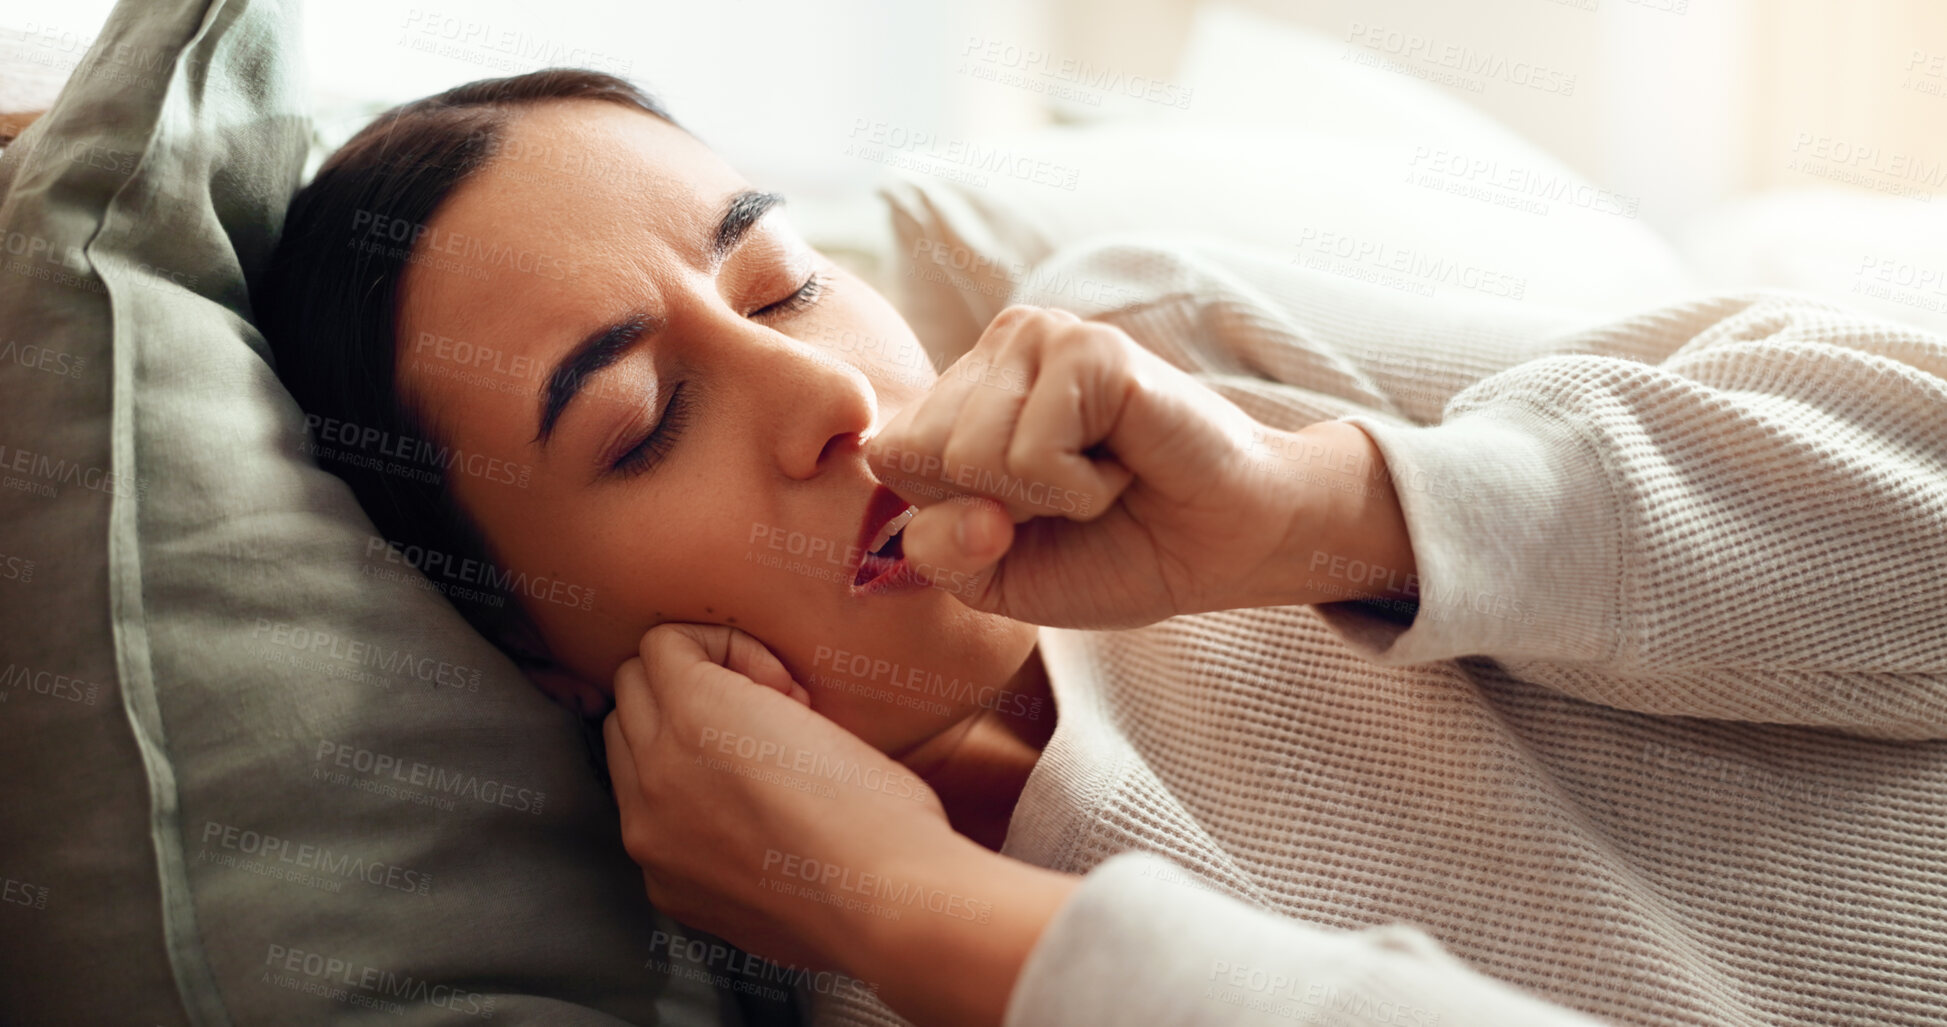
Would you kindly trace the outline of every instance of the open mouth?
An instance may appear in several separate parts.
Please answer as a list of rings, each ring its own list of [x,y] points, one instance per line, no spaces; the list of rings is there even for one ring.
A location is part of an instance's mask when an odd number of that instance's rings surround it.
[[[855,590],[903,575],[910,576],[903,559],[902,535],[904,530],[918,510],[917,506],[908,503],[880,484],[876,487],[860,529],[858,545],[859,561],[852,578],[852,585]]]

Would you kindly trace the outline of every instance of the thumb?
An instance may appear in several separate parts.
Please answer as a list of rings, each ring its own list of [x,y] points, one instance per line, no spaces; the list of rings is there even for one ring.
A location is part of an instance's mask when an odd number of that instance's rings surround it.
[[[756,638],[737,628],[710,623],[664,622],[645,632],[640,650],[651,683],[659,686],[687,681],[685,669],[699,663],[716,665],[754,683],[770,688],[804,705],[810,705],[809,693],[795,681],[779,659]]]
[[[730,633],[725,666],[757,683],[774,689],[806,706],[810,705],[810,694],[793,679],[781,660],[757,639],[740,629],[726,628]]]
[[[915,515],[902,534],[901,547],[905,561],[914,572],[936,585],[970,598],[975,589],[950,587],[970,582],[996,564],[1007,553],[1014,540],[1014,522],[1004,506],[984,497],[964,496],[926,506]]]

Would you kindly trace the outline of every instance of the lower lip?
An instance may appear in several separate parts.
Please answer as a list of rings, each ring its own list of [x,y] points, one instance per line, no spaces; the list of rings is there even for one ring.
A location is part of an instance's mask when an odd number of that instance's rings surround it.
[[[860,596],[877,595],[921,589],[927,587],[927,583],[904,559],[888,560],[883,557],[866,556],[868,565],[875,565],[876,575],[864,584],[852,586],[852,594]]]

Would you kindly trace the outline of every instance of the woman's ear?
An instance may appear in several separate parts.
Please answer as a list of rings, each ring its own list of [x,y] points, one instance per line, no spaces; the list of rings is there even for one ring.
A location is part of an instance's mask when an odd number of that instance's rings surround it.
[[[604,715],[612,706],[612,701],[607,693],[579,677],[553,666],[541,667],[530,666],[522,668],[530,681],[556,702],[577,713],[584,719]]]

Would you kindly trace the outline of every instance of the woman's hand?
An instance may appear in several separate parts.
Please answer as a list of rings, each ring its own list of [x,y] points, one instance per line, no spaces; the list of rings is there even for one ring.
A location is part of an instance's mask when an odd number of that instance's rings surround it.
[[[871,870],[876,861],[951,843],[956,838],[932,789],[896,762],[810,709],[808,695],[760,641],[733,627],[667,622],[644,633],[638,657],[625,662],[615,676],[615,708],[603,726],[626,850],[642,868],[652,903],[686,924],[711,931],[756,954],[801,966],[832,966],[802,924],[829,915],[823,867],[839,867],[855,876]],[[802,879],[808,865],[816,869],[812,881]]]
[[[1000,313],[977,342],[920,401],[903,410],[866,444],[871,467],[887,487],[921,508],[900,538],[904,559],[924,578],[974,608],[1040,624],[1090,628],[1133,627],[1176,615],[1231,608],[1307,603],[1398,594],[1367,581],[1334,581],[1319,569],[1383,565],[1389,584],[1414,582],[1411,546],[1389,477],[1372,441],[1356,426],[1326,421],[1295,433],[1272,430],[1114,328],[1058,310],[1013,305]]]
[[[615,677],[615,708],[603,726],[628,854],[643,868],[649,900],[680,922],[712,932],[748,951],[788,966],[845,971],[910,1019],[939,1024],[998,1024],[1026,955],[1077,879],[1000,856],[953,832],[933,790],[900,765],[810,709],[806,692],[758,640],[729,626],[669,623],[651,629]]]

